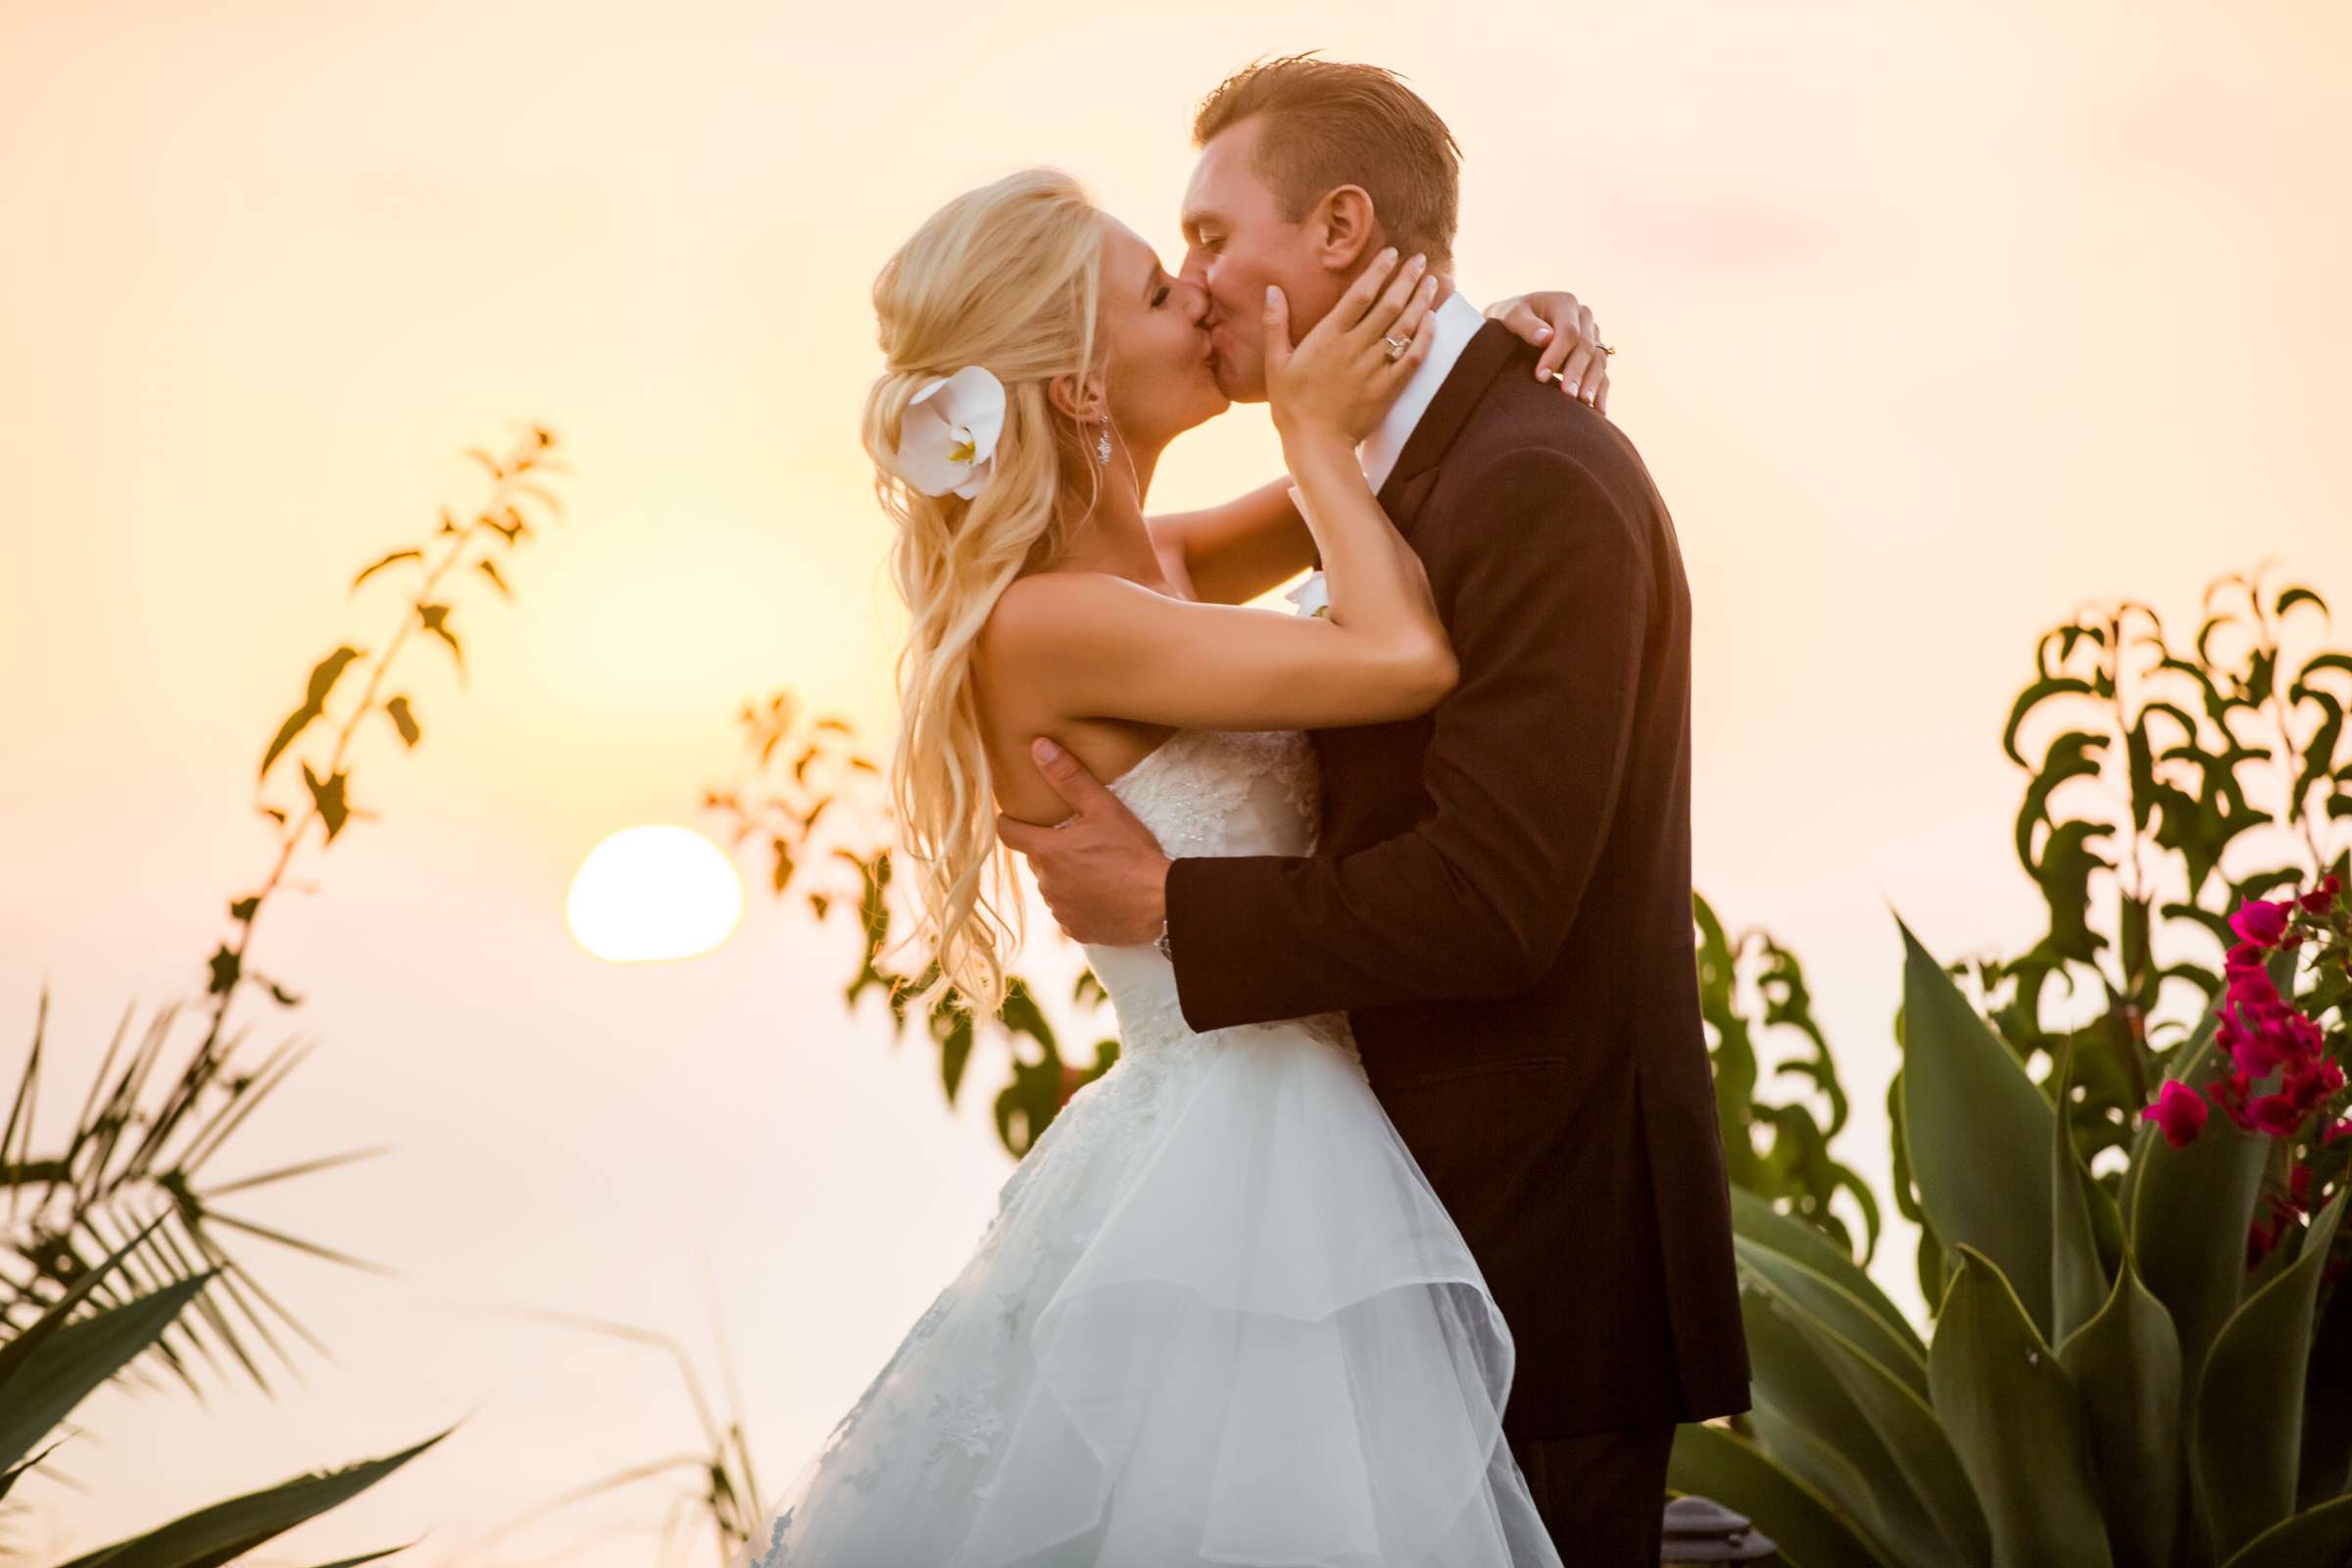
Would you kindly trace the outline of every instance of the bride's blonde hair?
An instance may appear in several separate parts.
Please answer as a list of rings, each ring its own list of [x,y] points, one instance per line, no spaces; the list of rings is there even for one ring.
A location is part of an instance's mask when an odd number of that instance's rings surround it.
[[[1081,457],[1083,432],[1048,401],[1049,382],[1102,369],[1097,328],[1102,233],[1099,211],[1072,176],[1034,168],[952,199],[895,253],[876,278],[873,294],[886,367],[868,394],[861,430],[881,506],[896,525],[891,571],[912,620],[896,664],[900,712],[889,788],[917,900],[916,940],[929,949],[940,972],[910,999],[924,1004],[946,984],[981,1014],[996,1012],[1006,995],[1005,965],[1023,931],[1021,900],[1009,854],[997,839],[992,772],[983,739],[973,669],[975,642],[1003,591],[1027,567],[1056,559],[1086,508],[1066,505],[1076,474],[1099,475]],[[976,497],[928,496],[903,482],[889,466],[906,407],[925,381],[976,364],[992,371],[1004,387],[1007,405],[990,474]]]

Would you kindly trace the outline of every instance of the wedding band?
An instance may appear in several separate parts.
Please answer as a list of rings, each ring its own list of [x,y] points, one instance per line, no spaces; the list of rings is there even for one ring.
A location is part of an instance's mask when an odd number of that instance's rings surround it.
[[[1601,353],[1605,356],[1614,356],[1617,351],[1614,347],[1603,344],[1598,346]]]
[[[1390,335],[1383,338],[1388,348],[1387,358],[1393,362],[1400,359],[1410,346],[1410,340]]]

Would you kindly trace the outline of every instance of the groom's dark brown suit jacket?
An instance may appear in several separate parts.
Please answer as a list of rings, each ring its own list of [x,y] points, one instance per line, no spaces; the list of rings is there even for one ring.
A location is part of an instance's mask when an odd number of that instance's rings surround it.
[[[1410,436],[1379,499],[1424,564],[1461,668],[1457,689],[1421,719],[1316,732],[1323,781],[1323,830],[1312,858],[1180,858],[1166,881],[1170,940],[1185,1019],[1201,1030],[1345,1008],[1349,1013],[1371,1085],[1466,1239],[1513,1333],[1518,1356],[1505,1423],[1515,1442],[1736,1412],[1750,1406],[1725,1171],[1697,992],[1691,910],[1690,601],[1673,523],[1635,448],[1606,417],[1532,375],[1535,351],[1491,321],[1468,344]]]

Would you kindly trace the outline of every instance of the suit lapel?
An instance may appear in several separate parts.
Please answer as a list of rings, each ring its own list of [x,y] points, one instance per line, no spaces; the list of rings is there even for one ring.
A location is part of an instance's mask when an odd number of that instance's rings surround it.
[[[1430,478],[1508,360],[1519,339],[1499,321],[1489,320],[1472,336],[1406,441],[1377,498],[1400,532],[1407,532],[1435,482]]]

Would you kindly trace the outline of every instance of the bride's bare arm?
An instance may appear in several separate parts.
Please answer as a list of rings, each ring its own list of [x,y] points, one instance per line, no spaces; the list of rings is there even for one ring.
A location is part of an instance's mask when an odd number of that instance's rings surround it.
[[[1314,540],[1290,494],[1291,481],[1284,476],[1219,506],[1150,517],[1149,525],[1159,548],[1177,555],[1198,597],[1206,603],[1245,605],[1306,569],[1314,564]],[[1604,412],[1609,383],[1607,357],[1597,353],[1598,331],[1592,313],[1570,292],[1550,291],[1516,296],[1492,304],[1486,312],[1527,342],[1544,349],[1536,369],[1539,380],[1557,375],[1563,390]]]
[[[1156,545],[1178,553],[1197,596],[1207,603],[1243,605],[1311,566],[1315,543],[1290,494],[1292,481],[1285,475],[1221,506],[1150,517],[1149,524]]]

